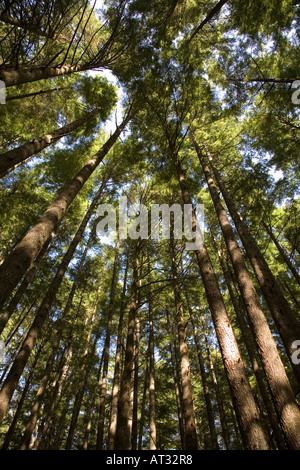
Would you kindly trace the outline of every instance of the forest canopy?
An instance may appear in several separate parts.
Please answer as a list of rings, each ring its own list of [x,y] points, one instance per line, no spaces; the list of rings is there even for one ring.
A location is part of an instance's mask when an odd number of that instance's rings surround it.
[[[300,163],[300,2],[293,0],[41,0],[3,0],[0,9],[0,310],[0,447],[8,450],[300,450],[300,210],[299,187]]]

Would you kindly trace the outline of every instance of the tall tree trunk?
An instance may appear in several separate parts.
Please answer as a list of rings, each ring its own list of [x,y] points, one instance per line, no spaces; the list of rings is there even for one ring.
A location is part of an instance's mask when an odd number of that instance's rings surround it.
[[[52,425],[51,429],[49,433],[48,439],[45,450],[56,450],[60,448],[60,445],[64,439],[64,429],[66,425],[66,417],[68,413],[70,400],[71,401],[74,396],[73,388],[74,389],[77,370],[74,367],[72,373],[68,379],[68,382],[64,390],[60,390],[60,395],[64,392],[65,400],[65,404],[63,405],[61,414],[58,416],[54,413],[52,420]],[[63,383],[60,385],[64,385]]]
[[[40,357],[41,352],[44,346],[44,342],[43,341],[39,347],[29,373],[19,401],[18,400],[18,405],[11,424],[6,434],[5,433],[5,438],[2,445],[1,450],[7,450],[10,444],[21,413],[26,396],[30,386],[32,377],[35,371],[35,368]]]
[[[14,149],[8,151],[0,155],[0,178],[2,178],[15,169],[19,164],[27,161],[52,144],[81,127],[84,123],[88,121],[98,113],[100,112],[98,107],[92,111],[87,113],[80,118],[66,125],[24,144]]]
[[[213,7],[204,19],[195,29],[191,35],[189,39],[189,43],[199,32],[199,31],[203,29],[203,27],[217,15],[225,4],[228,3],[228,0],[219,0],[217,4]]]
[[[141,406],[141,415],[139,423],[139,427],[138,446],[138,450],[142,450],[143,442],[143,433],[145,425],[145,417],[146,405],[147,391],[149,387],[149,364],[147,360],[144,379],[144,383],[142,399]]]
[[[115,439],[115,450],[130,450],[131,446],[131,427],[129,421],[130,417],[132,381],[132,376],[134,360],[134,340],[135,322],[137,306],[137,293],[138,271],[138,256],[139,246],[137,243],[136,247],[132,278],[130,302],[126,346],[124,368],[120,386],[120,393],[118,403],[117,428]]]
[[[253,82],[253,83],[257,82],[260,83],[283,84],[291,84],[295,81],[299,79],[295,78],[274,78],[258,77],[247,79],[232,77],[227,77],[227,81],[235,83],[249,83]]]
[[[39,435],[35,446],[35,450],[46,450],[49,445],[51,437],[51,430],[54,423],[55,409],[61,395],[62,394],[63,384],[66,379],[67,374],[69,370],[72,357],[72,339],[73,331],[71,330],[70,336],[62,354],[61,360],[54,380],[52,384],[52,388],[49,399],[46,405],[46,409],[43,416],[44,419],[43,426],[40,427],[39,431]],[[82,294],[80,299],[79,306],[81,306],[83,294]],[[73,383],[73,378],[68,382],[69,386]],[[76,310],[79,311],[79,308]]]
[[[293,363],[292,358],[294,351],[293,342],[300,339],[300,323],[296,318],[282,292],[266,261],[248,227],[238,212],[233,200],[224,185],[219,173],[214,164],[211,154],[208,152],[209,161],[217,184],[221,191],[227,207],[235,225],[239,235],[254,271],[262,292],[268,305],[269,309],[279,333],[286,351],[296,378],[300,385],[300,364]]]
[[[217,214],[224,238],[232,263],[234,270],[245,304],[250,324],[258,349],[264,369],[282,426],[288,443],[291,449],[295,450],[300,449],[300,412],[284,367],[280,357],[266,318],[260,304],[256,291],[245,263],[241,249],[240,249],[225,210],[219,197],[218,192],[207,165],[194,136],[192,136],[195,146]]]
[[[59,92],[69,88],[71,87],[61,87],[59,88],[53,88],[42,90],[37,91],[29,93],[25,93],[17,95],[6,97],[6,102],[18,100],[30,97],[34,97],[39,96],[45,94],[51,93],[55,91]]]
[[[205,369],[205,364],[201,346],[198,333],[198,329],[196,323],[195,317],[191,306],[189,296],[187,291],[185,289],[185,296],[192,326],[194,335],[194,339],[196,347],[202,383],[207,415],[210,433],[211,447],[214,450],[219,450],[218,438],[215,425],[211,394],[208,383],[206,370]]]
[[[46,402],[44,404],[42,418],[35,441],[34,449],[37,450],[41,446],[41,442],[46,438],[49,427],[47,426],[51,423],[51,418],[50,416],[53,411],[55,400],[55,398],[58,386],[58,381],[63,373],[63,369],[65,362],[65,354],[67,349],[69,345],[64,347],[58,362],[58,366],[55,375],[54,379],[51,384],[49,388],[50,388],[49,395]]]
[[[103,189],[103,184],[97,192],[85,216],[72,241],[50,285],[42,303],[36,313],[35,318],[21,348],[7,376],[0,392],[0,423],[5,414],[12,396],[29,357],[35,345],[38,336],[47,318],[67,268],[82,237],[89,220],[99,200]]]
[[[120,243],[119,237],[115,249],[115,256],[114,260],[111,284],[110,296],[107,321],[105,342],[104,347],[103,368],[102,377],[99,410],[99,416],[97,434],[97,444],[96,446],[97,450],[103,450],[104,425],[105,415],[105,409],[107,390],[107,384],[109,361],[109,357],[110,343],[112,327],[115,302],[116,288],[118,277],[119,251]]]
[[[230,436],[227,421],[223,404],[221,396],[219,384],[218,380],[211,355],[211,350],[207,334],[203,320],[203,318],[201,318],[203,336],[204,336],[205,343],[207,355],[214,386],[219,413],[220,418],[220,422],[222,430],[222,435],[224,442],[226,450],[231,450],[232,446],[231,447]]]
[[[173,220],[171,223],[170,239],[169,248],[170,246],[171,264],[176,314],[176,318],[178,337],[179,349],[180,365],[183,396],[183,414],[185,429],[185,436],[186,440],[185,445],[186,450],[198,450],[198,439],[196,425],[196,421],[193,402],[192,386],[191,382],[190,369],[186,339],[181,293],[177,270],[176,258],[174,242],[174,231]]]
[[[220,347],[226,372],[232,395],[233,403],[239,424],[241,435],[245,449],[252,450],[267,450],[269,446],[265,435],[260,416],[249,382],[243,362],[223,300],[207,249],[203,243],[202,248],[195,250],[195,253],[203,282],[216,333]],[[175,165],[184,203],[192,206],[192,201],[184,174],[179,161],[177,155],[173,153],[173,160]],[[194,231],[198,223],[194,210],[192,212],[192,225]]]
[[[49,245],[52,239],[53,239],[54,233],[52,233],[47,241],[30,268],[27,272],[25,276],[10,302],[8,306],[0,318],[0,334],[1,334],[6,325],[18,304],[21,299],[27,288],[30,284],[43,261],[48,251]]]
[[[297,283],[300,285],[300,277],[295,267],[287,255],[283,248],[274,234],[272,228],[265,223],[263,223],[263,225],[272,240],[277,248],[282,258],[290,270],[294,277]]]
[[[149,420],[150,442],[150,450],[156,450],[156,410],[155,387],[155,358],[154,354],[155,346],[154,336],[153,313],[153,309],[151,295],[151,274],[149,274],[148,280],[149,284],[148,297],[149,328]],[[148,258],[148,264],[150,268],[150,263]]]
[[[280,450],[286,450],[287,448],[285,441],[282,434],[280,426],[278,424],[277,416],[273,407],[273,403],[266,388],[264,373],[259,365],[256,350],[252,343],[249,333],[251,334],[244,319],[243,314],[237,301],[237,299],[240,295],[238,291],[235,296],[232,286],[230,270],[226,266],[224,261],[225,257],[218,245],[216,240],[211,230],[212,240],[216,250],[223,273],[225,281],[238,323],[249,358],[263,401],[271,427],[273,430],[275,439]]]
[[[182,404],[182,393],[180,379],[180,372],[177,366],[177,361],[175,347],[173,339],[172,331],[172,327],[170,319],[170,314],[168,310],[166,310],[167,323],[168,331],[170,332],[171,336],[169,348],[170,348],[171,360],[174,382],[175,393],[176,399],[177,409],[179,428],[181,444],[181,449],[185,451],[185,444],[186,440],[185,435],[185,430],[183,417]]]
[[[67,300],[62,316],[59,318],[56,335],[53,340],[51,353],[50,354],[45,369],[44,374],[37,392],[35,400],[28,423],[27,423],[21,443],[20,450],[28,450],[31,441],[32,435],[36,425],[42,404],[43,399],[53,366],[54,362],[64,330],[66,326],[67,317],[71,308],[78,282],[78,277],[83,267],[89,247],[90,241],[93,235],[93,230],[91,233],[76,271],[76,276]]]
[[[73,65],[66,65],[54,67],[48,66],[47,67],[37,66],[31,68],[25,69],[20,68],[18,69],[0,70],[0,79],[4,81],[6,87],[9,87],[26,83],[62,76],[69,75],[76,72],[80,72],[85,71],[90,69],[90,66],[86,65]]]
[[[137,450],[138,426],[138,395],[139,373],[140,337],[140,311],[138,306],[136,313],[135,323],[134,346],[134,357],[133,380],[133,387],[132,394],[133,392],[132,407],[132,417],[131,440],[131,450]],[[140,305],[140,301],[138,299],[138,305]]]
[[[123,341],[123,330],[124,316],[126,305],[125,299],[127,283],[128,263],[128,257],[127,259],[124,276],[123,288],[121,302],[119,320],[118,329],[117,344],[115,358],[114,372],[114,376],[112,388],[112,395],[110,415],[110,423],[108,435],[108,441],[107,450],[114,450],[114,445],[116,433],[117,425],[118,399],[119,389],[120,385],[121,371],[121,361]]]
[[[33,66],[29,68],[4,69],[0,70],[0,80],[4,81],[7,87],[35,81],[68,75],[77,72],[82,72],[107,67],[119,58],[123,52],[124,46],[115,51],[111,50],[116,38],[119,33],[121,22],[126,4],[126,2],[121,2],[114,22],[114,26],[110,35],[106,41],[99,48],[97,53],[86,63],[69,64],[54,66],[47,65]],[[72,40],[68,48],[63,63],[66,60]]]
[[[44,244],[54,230],[55,232],[69,207],[82,187],[109,151],[131,118],[130,112],[120,125],[98,152],[94,155],[65,188],[56,199],[49,207],[36,224],[27,234],[16,247],[8,256],[0,267],[0,284],[2,287],[0,294],[0,307],[4,304],[16,286],[25,274],[27,270],[42,248]]]
[[[89,403],[89,410],[88,417],[85,430],[82,447],[83,451],[88,449],[88,442],[89,436],[91,432],[92,426],[92,420],[94,412],[94,406],[96,399],[98,391],[99,384],[101,376],[103,364],[104,354],[104,349],[102,352],[101,358],[98,369],[96,386],[94,386],[93,393],[91,401],[91,403]]]
[[[36,296],[35,298],[29,307],[27,309],[28,305],[26,303],[20,315],[19,321],[16,324],[15,323],[5,339],[6,346],[7,345],[8,345],[19,329],[32,310],[38,302],[39,299]],[[3,377],[1,375],[0,383],[2,383],[2,379]]]
[[[66,441],[65,450],[70,450],[72,446],[81,405],[88,378],[89,370],[88,363],[89,355],[93,356],[96,348],[96,344],[99,338],[99,335],[97,335],[93,345],[92,351],[90,351],[90,346],[92,337],[92,333],[95,321],[99,299],[102,288],[102,282],[103,281],[102,277],[97,291],[96,298],[91,315],[88,321],[89,327],[88,333],[82,357],[80,370],[78,376],[79,381],[79,386],[76,393],[71,420],[67,437]]]

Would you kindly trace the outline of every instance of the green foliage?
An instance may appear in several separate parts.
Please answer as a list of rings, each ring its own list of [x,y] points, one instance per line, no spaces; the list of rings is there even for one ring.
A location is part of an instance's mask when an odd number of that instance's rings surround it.
[[[248,226],[295,314],[299,311],[299,285],[266,230],[269,226],[296,269],[299,263],[299,107],[292,103],[291,81],[300,77],[299,60],[299,34],[297,2],[283,0],[279,2],[232,0],[190,41],[191,34],[215,5],[215,1],[106,1],[101,14],[93,9],[94,2],[79,1],[24,2],[20,0],[9,6],[8,13],[23,23],[17,27],[2,20],[0,27],[1,57],[0,70],[45,66],[85,65],[84,72],[24,84],[7,90],[7,103],[0,106],[1,131],[0,148],[2,153],[73,121],[98,106],[100,112],[79,128],[18,167],[1,181],[0,204],[1,230],[0,248],[1,263],[65,187],[106,142],[111,132],[106,127],[113,112],[122,105],[124,115],[130,102],[136,112],[126,130],[74,199],[38,271],[21,298],[3,332],[3,339],[9,340],[8,363],[13,360],[76,232],[97,190],[105,182],[101,202],[111,203],[117,210],[120,195],[127,195],[130,209],[136,203],[143,203],[149,211],[152,204],[183,204],[175,163],[180,161],[194,204],[204,203],[205,221],[205,243],[245,365],[250,385],[257,400],[267,429],[270,425],[230,293],[230,286],[246,319],[244,307],[234,274],[229,285],[222,267],[218,250],[229,274],[232,268],[215,211],[190,135],[194,131],[203,154],[212,154],[222,179]],[[110,301],[114,300],[104,427],[107,442],[119,320],[122,306],[124,310],[122,362],[124,358],[135,252],[138,251],[139,273],[136,304],[141,324],[138,363],[138,425],[142,425],[141,448],[148,449],[150,444],[149,363],[149,307],[153,307],[155,355],[155,389],[157,449],[181,449],[181,444],[171,348],[179,354],[169,240],[163,240],[121,240],[117,287],[113,299],[110,292],[116,243],[106,244],[95,233],[99,217],[94,211],[57,293],[53,298],[49,316],[17,387],[1,429],[2,442],[10,426],[28,376],[29,386],[10,446],[11,450],[19,448],[64,310],[74,286],[74,294],[39,415],[40,420],[34,448],[65,449],[75,401],[84,383],[83,392],[72,448],[81,450],[89,424],[88,449],[96,449],[101,380],[101,359],[105,341]],[[211,396],[216,430],[221,450],[226,448],[212,365],[216,376],[232,449],[243,448],[229,389],[221,350],[217,340],[203,282],[193,254],[185,250],[184,240],[176,240],[176,261],[178,269],[200,449],[211,448],[207,413],[196,344],[186,293],[195,319]],[[286,354],[246,255],[246,262],[294,390],[297,386]],[[116,87],[100,74],[109,67],[125,96],[119,104]],[[86,376],[79,376],[86,347],[87,351]],[[125,299],[122,295],[126,264],[128,268]],[[46,407],[52,403],[51,422],[47,420]],[[81,271],[79,265],[88,243],[88,249]],[[34,360],[40,345],[44,345],[35,365]],[[43,430],[50,424],[49,435]],[[90,343],[87,336],[92,325]]]

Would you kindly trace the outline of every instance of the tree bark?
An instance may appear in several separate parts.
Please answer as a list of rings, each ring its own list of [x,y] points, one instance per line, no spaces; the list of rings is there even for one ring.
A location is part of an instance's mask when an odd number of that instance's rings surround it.
[[[66,441],[65,450],[71,450],[76,429],[76,427],[83,397],[87,382],[88,378],[89,370],[88,363],[89,355],[93,356],[96,348],[96,344],[99,338],[99,335],[97,335],[92,348],[92,351],[90,351],[90,346],[92,337],[92,333],[97,312],[97,308],[100,294],[102,289],[102,277],[97,291],[96,298],[92,312],[88,322],[89,324],[89,328],[81,363],[81,365],[78,377],[79,381],[79,386],[76,392],[72,415],[68,433]]]
[[[280,450],[286,450],[287,448],[281,429],[278,423],[277,415],[273,407],[273,402],[266,388],[264,373],[258,362],[257,353],[250,336],[251,332],[247,326],[240,306],[236,298],[241,298],[239,292],[234,293],[231,281],[231,271],[226,266],[224,261],[225,257],[218,246],[214,236],[211,230],[211,235],[219,260],[229,294],[243,339],[249,358],[260,392],[268,417],[277,445]]]
[[[180,366],[182,386],[183,396],[183,414],[185,430],[185,446],[186,450],[198,450],[198,439],[196,425],[196,421],[193,402],[193,397],[190,370],[190,365],[186,340],[186,335],[184,322],[181,292],[178,276],[174,240],[174,229],[173,222],[171,222],[170,241],[169,248],[170,246],[171,264],[176,314],[176,318],[178,337],[179,348]]]
[[[8,151],[0,155],[0,178],[2,178],[14,170],[21,163],[27,162],[27,161],[52,144],[56,142],[63,137],[71,133],[93,117],[99,112],[99,108],[95,108],[95,109],[76,120],[64,126],[26,143],[14,149]]]
[[[255,339],[264,369],[274,401],[287,441],[291,449],[295,450],[300,449],[300,412],[283,364],[280,357],[266,318],[262,309],[255,289],[242,254],[225,210],[219,197],[218,192],[207,165],[194,135],[191,135],[197,152],[216,211],[227,248],[246,308],[252,332]]]
[[[220,418],[220,422],[222,430],[222,435],[224,442],[226,450],[231,450],[232,446],[231,446],[229,430],[228,427],[224,408],[221,396],[219,384],[218,380],[211,355],[211,350],[207,334],[203,320],[203,318],[201,318],[203,337],[204,335],[205,344],[211,372],[214,386],[216,397],[219,413]]]
[[[29,357],[36,343],[37,338],[44,324],[47,319],[52,305],[65,273],[77,246],[82,238],[84,231],[100,197],[103,190],[103,184],[97,192],[85,216],[72,241],[50,285],[41,305],[37,311],[35,318],[32,324],[20,350],[5,380],[2,388],[0,392],[0,423],[5,414],[12,396]]]
[[[216,333],[220,347],[226,372],[232,395],[233,403],[239,424],[241,435],[245,449],[250,450],[267,450],[269,447],[261,421],[260,415],[252,392],[242,359],[223,300],[207,249],[203,243],[202,248],[195,250],[195,253],[203,282]],[[191,198],[184,174],[176,154],[172,154],[182,194],[183,202],[192,206],[192,202]],[[194,210],[192,211],[192,225],[194,230],[198,222]]]
[[[90,240],[93,234],[92,230],[90,236],[76,271],[76,276],[67,300],[62,316],[58,319],[57,332],[52,343],[52,349],[48,359],[42,379],[39,386],[29,420],[26,426],[21,443],[20,450],[29,450],[29,448],[33,432],[37,423],[44,396],[48,383],[55,359],[66,323],[67,317],[71,308],[71,307],[78,283],[78,276],[82,269],[86,258],[89,246]]]
[[[154,336],[153,313],[152,301],[151,296],[151,288],[150,284],[151,280],[151,276],[150,273],[148,279],[149,283],[148,300],[149,324],[149,420],[150,442],[150,450],[156,450],[156,411],[155,388],[155,360],[154,351],[155,345]],[[149,265],[150,268],[150,262]]]
[[[52,88],[29,93],[25,93],[23,94],[6,97],[6,102],[18,100],[30,97],[34,97],[39,96],[45,94],[51,93],[55,91],[59,91],[57,92],[70,88],[68,87],[62,87],[58,88]]]
[[[206,370],[205,369],[205,364],[201,346],[198,333],[198,329],[196,323],[195,317],[191,306],[189,297],[187,291],[185,291],[185,296],[192,326],[194,335],[194,339],[196,347],[201,377],[206,408],[208,423],[210,432],[211,448],[214,450],[219,450],[218,438],[215,425],[213,408],[212,403],[211,394],[208,383]]]
[[[27,393],[31,384],[31,380],[33,375],[35,371],[35,368],[40,357],[41,352],[44,346],[44,341],[39,347],[27,378],[26,377],[26,382],[21,395],[16,411],[14,415],[13,420],[6,434],[5,433],[5,438],[1,448],[1,450],[8,450],[13,435],[20,416]]]
[[[176,399],[179,428],[181,444],[181,449],[185,451],[185,444],[186,440],[185,435],[185,430],[183,417],[182,404],[182,393],[180,379],[180,372],[177,366],[177,362],[175,346],[172,333],[172,327],[170,319],[170,314],[168,310],[166,310],[167,324],[168,330],[171,335],[170,344],[169,346],[170,350],[172,368],[174,381],[174,386]]]
[[[25,274],[27,270],[40,251],[52,232],[56,232],[57,229],[67,210],[85,183],[109,151],[129,121],[131,116],[129,113],[121,124],[96,154],[87,163],[72,180],[49,207],[30,231],[25,236],[8,256],[0,267],[0,284],[2,287],[0,294],[0,307],[4,304],[16,286]]]
[[[265,223],[262,223],[270,237],[274,243],[280,254],[282,258],[293,275],[297,283],[300,285],[300,277],[295,267],[287,255],[283,248],[274,234],[272,228]]]
[[[226,188],[217,169],[214,164],[212,156],[208,153],[210,164],[217,184],[220,189],[229,212],[232,218],[254,271],[261,290],[264,296],[281,338],[289,359],[296,378],[300,385],[300,364],[293,363],[292,356],[294,351],[293,342],[300,339],[300,324],[295,317],[277,282],[264,258],[264,257],[244,220],[240,216],[234,202]]]
[[[138,395],[139,373],[139,366],[140,344],[140,328],[141,330],[140,321],[140,312],[139,308],[140,302],[140,289],[138,292],[138,307],[136,311],[135,325],[134,342],[134,357],[133,380],[133,389],[132,391],[133,395],[132,404],[132,417],[131,440],[131,450],[137,450],[137,446],[138,444],[137,440],[138,436]]]
[[[119,254],[120,240],[118,239],[115,250],[115,254],[111,284],[110,296],[107,321],[105,343],[104,342],[103,365],[102,378],[100,395],[99,416],[97,434],[97,444],[96,446],[97,450],[103,450],[104,425],[105,415],[105,409],[107,390],[107,384],[109,361],[109,352],[113,318],[115,303],[116,288],[118,273]]]
[[[146,401],[147,391],[149,387],[149,365],[148,361],[147,361],[145,373],[144,378],[144,383],[142,399],[141,406],[141,415],[139,423],[139,427],[138,446],[138,450],[142,450],[143,440],[143,433],[145,425],[145,421]]]
[[[30,268],[27,272],[23,280],[14,295],[9,304],[7,308],[0,318],[0,334],[1,334],[6,325],[18,304],[21,299],[27,288],[30,284],[42,263],[47,252],[51,241],[53,239],[54,233],[52,233],[35,260]]]
[[[138,254],[139,246],[136,245],[135,255],[132,278],[130,303],[128,323],[127,332],[127,336],[125,356],[124,369],[121,381],[118,404],[117,427],[115,439],[115,446],[114,450],[131,450],[131,426],[129,421],[130,417],[132,381],[132,376],[134,360],[134,338],[135,324],[137,305],[137,293],[138,271]]]
[[[31,82],[67,75],[77,72],[88,71],[91,67],[88,65],[62,65],[64,66],[53,67],[49,66],[47,67],[39,66],[26,69],[18,69],[0,70],[0,80],[3,80],[6,86],[9,87]]]
[[[117,425],[118,399],[119,389],[120,385],[121,371],[121,361],[123,341],[123,330],[124,316],[126,304],[125,299],[127,282],[128,264],[128,257],[127,259],[125,271],[123,287],[120,310],[118,329],[117,344],[116,352],[115,356],[114,375],[112,390],[112,395],[110,415],[110,423],[108,437],[108,444],[107,446],[108,450],[113,450],[115,440]]]
[[[92,420],[94,412],[94,406],[98,391],[98,388],[101,377],[103,363],[104,355],[104,351],[103,349],[100,362],[98,370],[96,386],[94,387],[93,392],[91,403],[89,403],[89,412],[85,431],[83,440],[82,449],[87,451],[88,447],[88,442],[89,436],[91,432],[92,426]]]

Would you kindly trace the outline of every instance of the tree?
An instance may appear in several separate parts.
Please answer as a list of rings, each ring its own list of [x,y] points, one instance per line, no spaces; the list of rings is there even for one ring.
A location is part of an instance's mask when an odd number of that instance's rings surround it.
[[[296,1],[247,1],[105,0],[80,0],[4,1],[0,13],[0,116],[0,203],[1,228],[0,245],[0,333],[5,346],[4,362],[0,366],[0,444],[3,449],[132,451],[136,449],[163,452],[172,449],[200,452],[207,449],[230,450],[300,449],[299,390],[299,212],[299,108],[295,101],[299,94],[299,13]],[[95,210],[105,200],[105,213]]]

